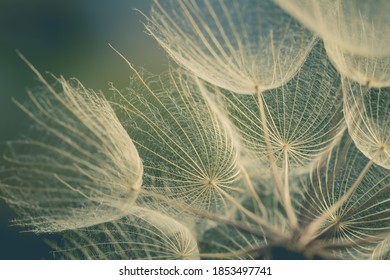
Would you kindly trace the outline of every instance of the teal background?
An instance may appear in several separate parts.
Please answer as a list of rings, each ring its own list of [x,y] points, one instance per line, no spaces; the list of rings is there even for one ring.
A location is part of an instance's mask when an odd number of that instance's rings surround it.
[[[0,0],[0,153],[3,154],[4,143],[9,140],[16,139],[25,132],[31,122],[12,101],[12,97],[22,103],[27,101],[26,89],[34,89],[39,83],[33,73],[17,55],[17,49],[42,73],[52,73],[57,76],[62,75],[67,78],[76,77],[87,87],[99,90],[106,91],[109,82],[113,82],[118,89],[128,86],[129,77],[132,73],[126,64],[108,45],[110,43],[135,65],[157,74],[165,70],[168,63],[165,53],[149,35],[145,34],[143,24],[144,18],[137,9],[147,14],[151,5],[150,0],[36,0]],[[10,225],[15,214],[0,200],[0,259],[51,259],[50,248],[42,241],[48,236],[37,236],[31,233],[20,232],[24,229]]]

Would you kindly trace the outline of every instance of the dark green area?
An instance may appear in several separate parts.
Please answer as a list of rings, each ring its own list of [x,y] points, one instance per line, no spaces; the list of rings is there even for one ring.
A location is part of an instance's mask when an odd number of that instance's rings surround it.
[[[57,76],[63,75],[65,78],[76,77],[87,87],[108,92],[108,83],[113,82],[118,89],[129,85],[128,77],[133,74],[126,64],[108,45],[110,43],[137,67],[143,67],[154,73],[159,73],[166,69],[167,61],[165,54],[155,41],[145,33],[142,23],[143,17],[135,8],[148,14],[150,0],[118,0],[114,1],[96,0],[70,0],[66,1],[54,0],[1,0],[0,5],[0,153],[3,154],[4,142],[19,138],[26,130],[31,122],[12,101],[12,97],[22,103],[27,101],[27,90],[40,86],[33,73],[17,55],[16,50],[19,50],[42,74],[51,73]],[[21,233],[23,229],[11,226],[14,213],[0,200],[0,259],[52,259],[49,247],[42,241],[46,236],[37,236],[30,233]]]

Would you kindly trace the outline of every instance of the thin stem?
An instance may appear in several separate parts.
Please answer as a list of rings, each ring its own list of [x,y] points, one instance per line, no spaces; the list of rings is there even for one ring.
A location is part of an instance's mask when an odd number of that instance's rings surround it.
[[[222,189],[221,191],[224,195],[233,205],[237,207],[238,211],[239,210],[249,218],[253,220],[255,222],[261,224],[267,223],[267,221],[259,217],[254,213],[248,210],[233,197],[224,191]]]
[[[137,190],[138,193],[157,199],[166,203],[170,205],[174,205],[189,213],[191,213],[200,217],[208,219],[215,222],[218,222],[227,226],[230,226],[239,230],[261,237],[272,236],[280,239],[284,237],[280,231],[265,221],[257,217],[257,221],[261,226],[261,230],[253,226],[247,225],[238,221],[234,221],[233,219],[229,218],[225,218],[213,213],[209,212],[199,209],[193,207],[187,204],[156,193],[150,192],[144,189],[139,189],[141,190]]]
[[[295,213],[294,209],[292,205],[290,194],[289,183],[289,168],[288,157],[288,153],[287,149],[284,149],[284,167],[283,165],[284,173],[284,191],[283,195],[285,204],[285,209],[293,231],[298,228],[298,220]]]
[[[282,182],[280,174],[276,165],[272,147],[270,139],[269,131],[267,122],[267,118],[265,113],[263,100],[261,94],[259,90],[257,90],[258,101],[260,113],[261,122],[263,127],[264,138],[266,146],[268,159],[270,164],[271,170],[274,177],[277,190],[281,198],[282,204],[286,211],[289,222],[292,228],[297,228],[297,218],[294,211],[292,207],[289,191],[288,184],[287,180],[287,188]],[[287,179],[288,177],[288,166],[285,170],[285,174],[287,171]]]
[[[240,169],[241,173],[243,176],[244,181],[248,187],[252,195],[253,200],[254,199],[258,206],[260,210],[262,217],[264,217],[267,213],[267,211],[264,205],[256,191],[245,168],[242,166],[240,166]]]
[[[217,117],[226,130],[227,132],[231,133],[231,139],[236,139],[233,135],[233,130],[231,126],[230,122],[226,121],[226,116],[221,112],[220,108],[216,103],[209,95],[203,84],[197,77],[195,80],[202,96],[208,105],[213,108],[213,112]],[[252,197],[256,202],[260,210],[263,217],[265,216],[267,212],[265,207],[255,189],[244,166],[239,162],[238,164],[245,183],[252,195]],[[234,141],[235,146],[238,147],[239,145]],[[216,93],[221,94],[219,91]]]

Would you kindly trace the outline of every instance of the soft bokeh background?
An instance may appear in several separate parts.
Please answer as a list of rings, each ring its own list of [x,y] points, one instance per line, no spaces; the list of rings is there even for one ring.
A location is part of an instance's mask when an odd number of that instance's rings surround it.
[[[164,52],[151,37],[144,33],[144,17],[135,8],[147,14],[151,4],[151,0],[117,0],[113,1],[101,0],[0,0],[0,154],[3,154],[4,143],[9,140],[16,139],[28,126],[32,122],[17,107],[11,100],[13,98],[23,103],[27,101],[26,90],[35,88],[39,83],[32,72],[16,54],[17,49],[42,73],[50,72],[57,76],[62,75],[67,78],[76,77],[87,87],[104,91],[108,88],[108,83],[113,82],[118,89],[128,86],[128,78],[132,73],[125,63],[107,44],[110,43],[135,65],[157,74],[165,71],[168,63]],[[20,228],[10,225],[15,214],[0,200],[0,259],[51,259],[50,247],[45,244],[44,237],[24,232]]]

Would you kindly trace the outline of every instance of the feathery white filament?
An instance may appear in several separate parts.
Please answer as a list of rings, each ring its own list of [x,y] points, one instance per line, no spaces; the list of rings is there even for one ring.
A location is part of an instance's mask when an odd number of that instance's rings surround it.
[[[294,16],[309,28],[316,32],[324,41],[329,57],[341,74],[364,85],[368,83],[373,87],[386,87],[390,86],[390,10],[390,2],[386,0],[371,1],[353,0],[320,0],[316,1],[304,0],[275,0],[278,4]]]
[[[17,209],[21,217],[16,223],[31,227],[36,231],[51,232],[84,227],[114,219],[126,214],[132,206],[142,182],[143,167],[134,144],[120,123],[111,107],[101,94],[85,88],[76,80],[68,82],[62,78],[57,79],[62,91],[57,91],[38,75],[47,88],[43,93],[30,93],[32,109],[19,105],[37,124],[29,139],[11,142],[9,152],[6,157],[9,163],[7,168],[2,171],[2,183],[6,185],[2,190],[8,202]]]
[[[281,10],[270,0],[261,1],[251,0],[241,2],[212,0],[200,1],[169,1],[156,1],[146,28],[159,43],[177,63],[192,72],[197,76],[220,87],[242,94],[255,94],[258,87],[261,91],[280,86],[292,78],[306,58],[314,43],[314,36]]]
[[[293,79],[279,88],[263,92],[261,97],[264,108],[270,141],[277,166],[283,167],[284,155],[287,155],[289,168],[293,170],[298,168],[305,169],[332,147],[345,126],[342,111],[342,95],[341,82],[337,71],[326,58],[322,44],[318,44],[313,50],[305,63]],[[266,146],[264,129],[259,116],[260,106],[255,96],[244,96],[225,92],[224,97],[229,116],[243,139],[243,145],[264,162],[268,161],[267,153],[269,152]]]
[[[306,26],[318,34],[327,43],[336,45],[343,50],[355,55],[363,56],[384,57],[390,55],[390,31],[389,27],[390,21],[390,2],[386,0],[369,1],[361,0],[275,0],[280,6],[296,18]]]
[[[351,243],[347,246],[341,246],[333,252],[344,258],[354,258],[361,259],[373,252],[373,248],[383,240],[382,236],[390,231],[390,175],[384,168],[374,165],[357,149],[352,140],[346,133],[340,146],[334,149],[331,155],[314,171],[309,179],[303,183],[302,199],[298,199],[300,203],[300,212],[302,223],[313,224],[320,220],[322,225],[318,224],[315,238],[325,243]],[[302,234],[302,239],[306,238],[307,231]]]
[[[58,252],[72,259],[146,259],[151,260],[155,259],[176,260],[180,260],[199,259],[199,252],[196,240],[189,228],[171,217],[162,214],[158,211],[154,211],[143,208],[135,208],[131,214],[118,220],[75,231],[67,234],[65,244],[58,249]]]
[[[145,81],[141,81],[140,89],[136,90],[137,82],[133,84],[133,88],[122,93],[114,89],[120,96],[118,108],[126,117],[127,121],[124,125],[135,142],[144,163],[145,177],[144,188],[151,192],[155,192],[186,203],[194,207],[220,213],[227,211],[230,205],[229,198],[242,194],[243,190],[238,182],[239,172],[237,165],[237,159],[238,155],[229,132],[216,117],[212,109],[198,93],[199,89],[190,76],[186,78],[177,73],[179,78],[165,76],[166,81],[157,83],[162,90],[152,90],[153,84],[149,87]]]
[[[344,100],[344,113],[346,122],[348,126],[348,130],[357,147],[370,159],[377,164],[387,169],[390,169],[390,87],[377,89],[361,85],[344,78],[343,82]]]

